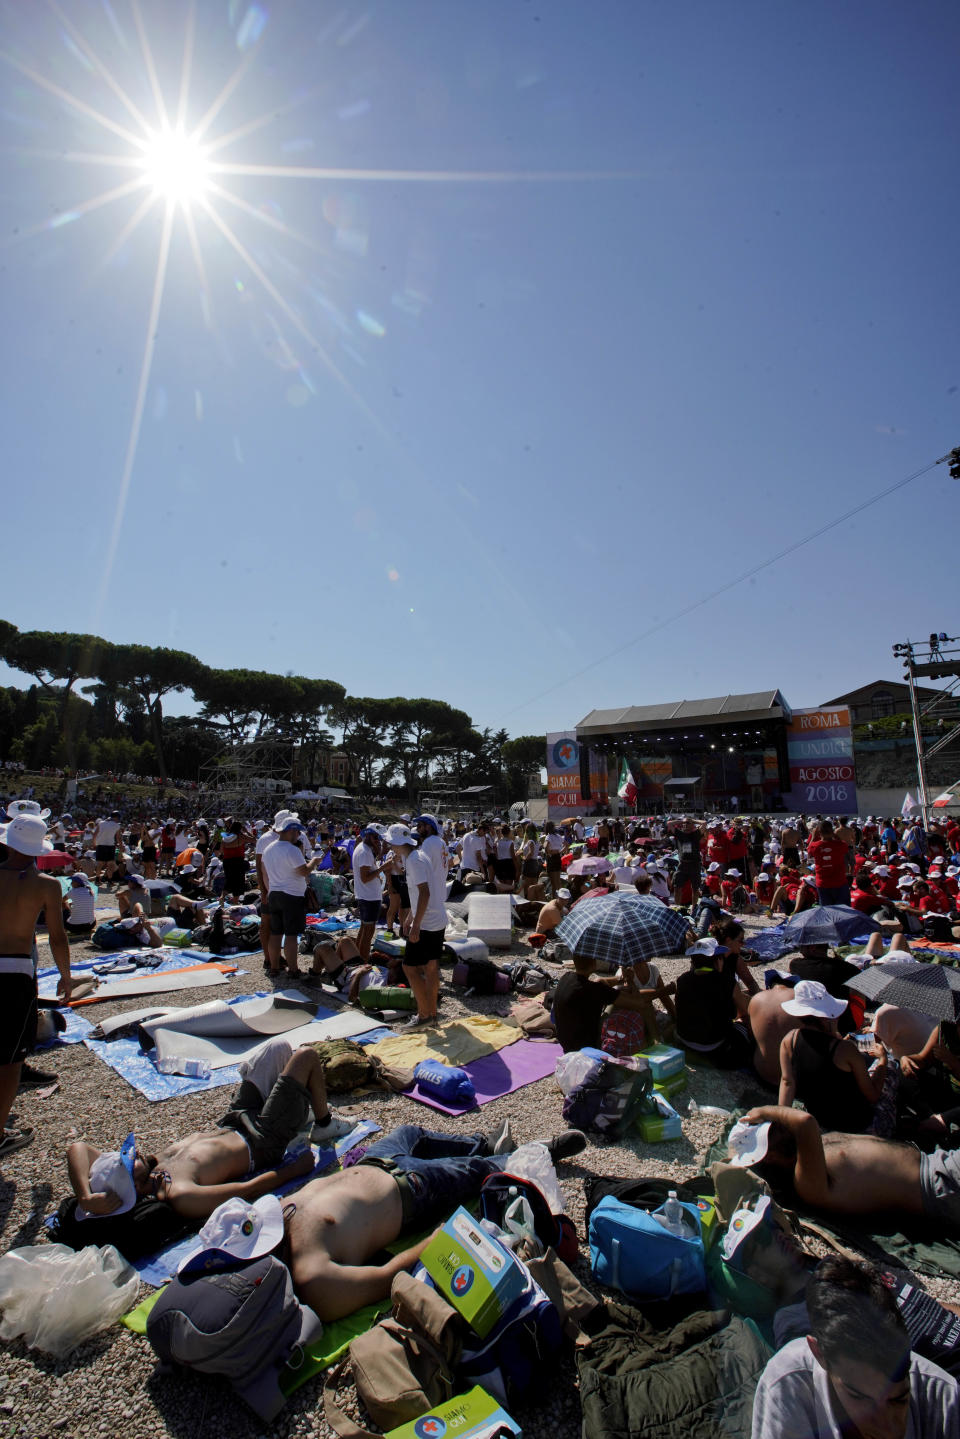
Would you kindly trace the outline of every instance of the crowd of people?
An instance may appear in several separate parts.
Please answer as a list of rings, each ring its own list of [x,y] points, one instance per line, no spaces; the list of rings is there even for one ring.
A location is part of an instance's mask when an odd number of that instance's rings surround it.
[[[36,1027],[36,926],[42,920],[60,977],[59,997],[70,1002],[70,939],[115,927],[123,944],[157,947],[170,927],[255,926],[266,973],[287,982],[334,982],[350,1000],[368,978],[407,985],[416,1007],[397,1026],[412,1029],[437,1025],[448,904],[475,889],[505,895],[534,915],[530,958],[561,967],[548,1004],[562,1049],[624,1053],[661,1040],[681,1048],[691,1063],[748,1072],[770,1095],[732,1130],[730,1157],[803,1205],[846,1216],[890,1210],[939,1225],[960,1226],[960,1034],[956,1022],[885,1004],[871,1018],[848,981],[892,956],[916,962],[910,942],[950,943],[959,920],[960,826],[957,821],[809,820],[800,817],[575,819],[560,825],[490,816],[459,822],[427,813],[382,819],[303,817],[288,808],[253,822],[236,816],[137,816],[127,805],[96,815],[52,814],[33,798],[9,802],[0,863],[0,986],[7,1000],[0,1028],[0,1161],[30,1142],[34,1132],[7,1123]],[[274,1190],[312,1168],[310,1151],[288,1154],[298,1134],[332,1141],[351,1130],[358,1116],[328,1104],[323,1066],[312,1049],[293,1050],[281,1037],[267,1045],[216,1128],[191,1134],[153,1156],[135,1145],[106,1154],[79,1140],[66,1156],[79,1220],[109,1226],[144,1200],[165,1201],[182,1220],[198,1224],[234,1200],[268,1210]],[[362,1164],[307,1183],[283,1231],[282,1251],[299,1297],[325,1322],[388,1295],[393,1277],[420,1257],[425,1240],[382,1262],[380,1250],[439,1221],[507,1164],[515,1143],[509,1130],[452,1136],[405,1125],[367,1148]],[[756,1436],[960,1434],[956,1382],[911,1351],[898,1308],[869,1266],[827,1260],[809,1281],[805,1337],[779,1349],[762,1377],[753,1410]],[[573,910],[625,892],[681,912],[687,968],[668,984],[651,958],[606,964],[564,942]],[[750,946],[814,907],[888,921],[863,944],[797,943],[771,964]],[[300,968],[309,911],[346,905],[352,932],[313,949],[308,972]],[[583,1151],[585,1136],[566,1130],[549,1143],[555,1163]],[[407,941],[399,958],[373,952],[376,931]],[[94,908],[94,892],[114,896],[118,917],[106,921]],[[765,922],[748,934],[742,920],[752,914]],[[863,1344],[867,1318],[879,1338]]]

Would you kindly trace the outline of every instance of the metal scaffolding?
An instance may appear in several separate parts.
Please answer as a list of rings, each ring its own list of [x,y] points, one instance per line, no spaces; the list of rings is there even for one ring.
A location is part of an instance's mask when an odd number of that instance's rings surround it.
[[[289,739],[269,736],[226,747],[201,768],[199,780],[199,802],[207,816],[252,815],[278,807],[276,801],[291,793],[293,745]]]
[[[906,641],[893,645],[893,653],[902,659],[911,697],[911,707],[917,763],[918,797],[923,816],[924,825],[928,824],[930,801],[928,793],[926,763],[949,746],[960,733],[960,637],[950,637],[945,632],[931,633],[926,643]],[[916,678],[949,679],[949,686],[922,705],[916,689]],[[938,731],[936,739],[931,739],[929,732],[934,725]]]

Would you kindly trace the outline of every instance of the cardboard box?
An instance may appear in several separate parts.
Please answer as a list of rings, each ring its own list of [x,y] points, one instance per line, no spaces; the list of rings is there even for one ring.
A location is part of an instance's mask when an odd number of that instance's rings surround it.
[[[485,1231],[462,1205],[443,1226],[421,1255],[421,1261],[433,1279],[439,1292],[453,1305],[481,1338],[485,1337],[526,1286],[526,1273],[512,1252]]]
[[[666,1079],[685,1069],[685,1052],[681,1049],[658,1043],[646,1046],[639,1052],[647,1061],[655,1083]]]
[[[687,1089],[688,1085],[688,1072],[685,1067],[681,1072],[659,1081],[654,1081],[653,1090],[668,1099],[672,1096]]]
[[[475,1387],[467,1394],[453,1398],[414,1420],[386,1432],[384,1439],[480,1439],[504,1431],[520,1437],[523,1432],[515,1420],[490,1396],[480,1387]]]
[[[639,1115],[635,1124],[645,1142],[655,1142],[682,1137],[682,1126],[680,1116],[663,1096],[654,1091],[642,1101]]]

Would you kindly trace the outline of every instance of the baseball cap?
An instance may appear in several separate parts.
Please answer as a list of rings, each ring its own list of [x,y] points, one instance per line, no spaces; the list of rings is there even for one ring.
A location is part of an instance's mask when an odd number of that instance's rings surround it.
[[[424,823],[432,827],[434,833],[439,835],[440,831],[440,826],[438,820],[434,815],[428,813],[424,813],[414,817],[413,824]]]
[[[567,900],[571,899],[572,896],[571,891],[565,887],[559,889],[557,892],[557,898]]]
[[[697,941],[685,951],[685,955],[689,957],[700,955],[712,957],[717,954],[727,954],[727,947],[719,944],[716,939],[708,936]]]
[[[90,1188],[93,1193],[108,1191],[118,1196],[122,1203],[113,1212],[113,1216],[128,1212],[134,1207],[137,1197],[133,1174],[136,1149],[134,1132],[130,1131],[119,1151],[112,1151],[101,1154],[92,1163],[89,1173]],[[76,1211],[78,1220],[94,1217],[78,1203]]]
[[[783,1001],[781,1008],[786,1012],[796,1017],[813,1016],[824,1018],[836,1018],[846,1010],[847,1002],[832,996],[820,981],[802,980],[794,987],[791,999]]]
[[[728,1137],[729,1162],[735,1166],[746,1167],[762,1161],[767,1155],[771,1125],[767,1122],[752,1124],[743,1119],[735,1124]]]
[[[273,1194],[262,1196],[251,1203],[236,1197],[227,1200],[215,1209],[199,1232],[197,1245],[185,1255],[178,1267],[178,1274],[191,1273],[221,1269],[269,1254],[277,1247],[283,1236],[283,1209],[279,1199]]]

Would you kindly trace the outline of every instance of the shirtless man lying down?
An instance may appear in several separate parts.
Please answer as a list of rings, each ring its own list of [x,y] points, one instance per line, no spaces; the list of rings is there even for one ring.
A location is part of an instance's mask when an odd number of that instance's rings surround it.
[[[347,1114],[332,1115],[327,1103],[322,1064],[313,1048],[292,1049],[281,1037],[263,1048],[250,1065],[233,1099],[233,1106],[215,1128],[197,1132],[170,1144],[156,1157],[136,1150],[132,1165],[132,1189],[126,1196],[112,1188],[98,1189],[96,1174],[91,1183],[91,1171],[102,1152],[85,1142],[76,1142],[67,1147],[69,1180],[80,1204],[89,1215],[105,1216],[129,1210],[137,1197],[151,1196],[167,1201],[184,1219],[205,1219],[225,1200],[236,1197],[251,1201],[312,1170],[315,1161],[309,1148],[289,1164],[278,1167],[289,1144],[314,1119],[311,1139],[322,1146],[350,1132],[357,1120]]]
[[[765,1166],[791,1171],[794,1190],[800,1201],[824,1210],[857,1215],[890,1211],[925,1216],[947,1225],[960,1226],[960,1151],[937,1150],[924,1155],[911,1146],[873,1136],[822,1132],[816,1120],[804,1111],[772,1105],[755,1108],[730,1132],[731,1161],[747,1167]]]
[[[406,1230],[422,1231],[449,1217],[457,1205],[477,1195],[486,1176],[507,1167],[514,1144],[507,1128],[493,1144],[480,1134],[460,1136],[427,1131],[415,1125],[404,1125],[368,1147],[363,1160],[354,1167],[311,1181],[293,1196],[296,1211],[286,1219],[286,1244],[282,1256],[289,1265],[298,1296],[326,1323],[389,1295],[393,1277],[418,1259],[432,1235],[381,1264],[369,1262]],[[587,1141],[579,1131],[566,1131],[546,1144],[555,1162],[581,1152]]]

